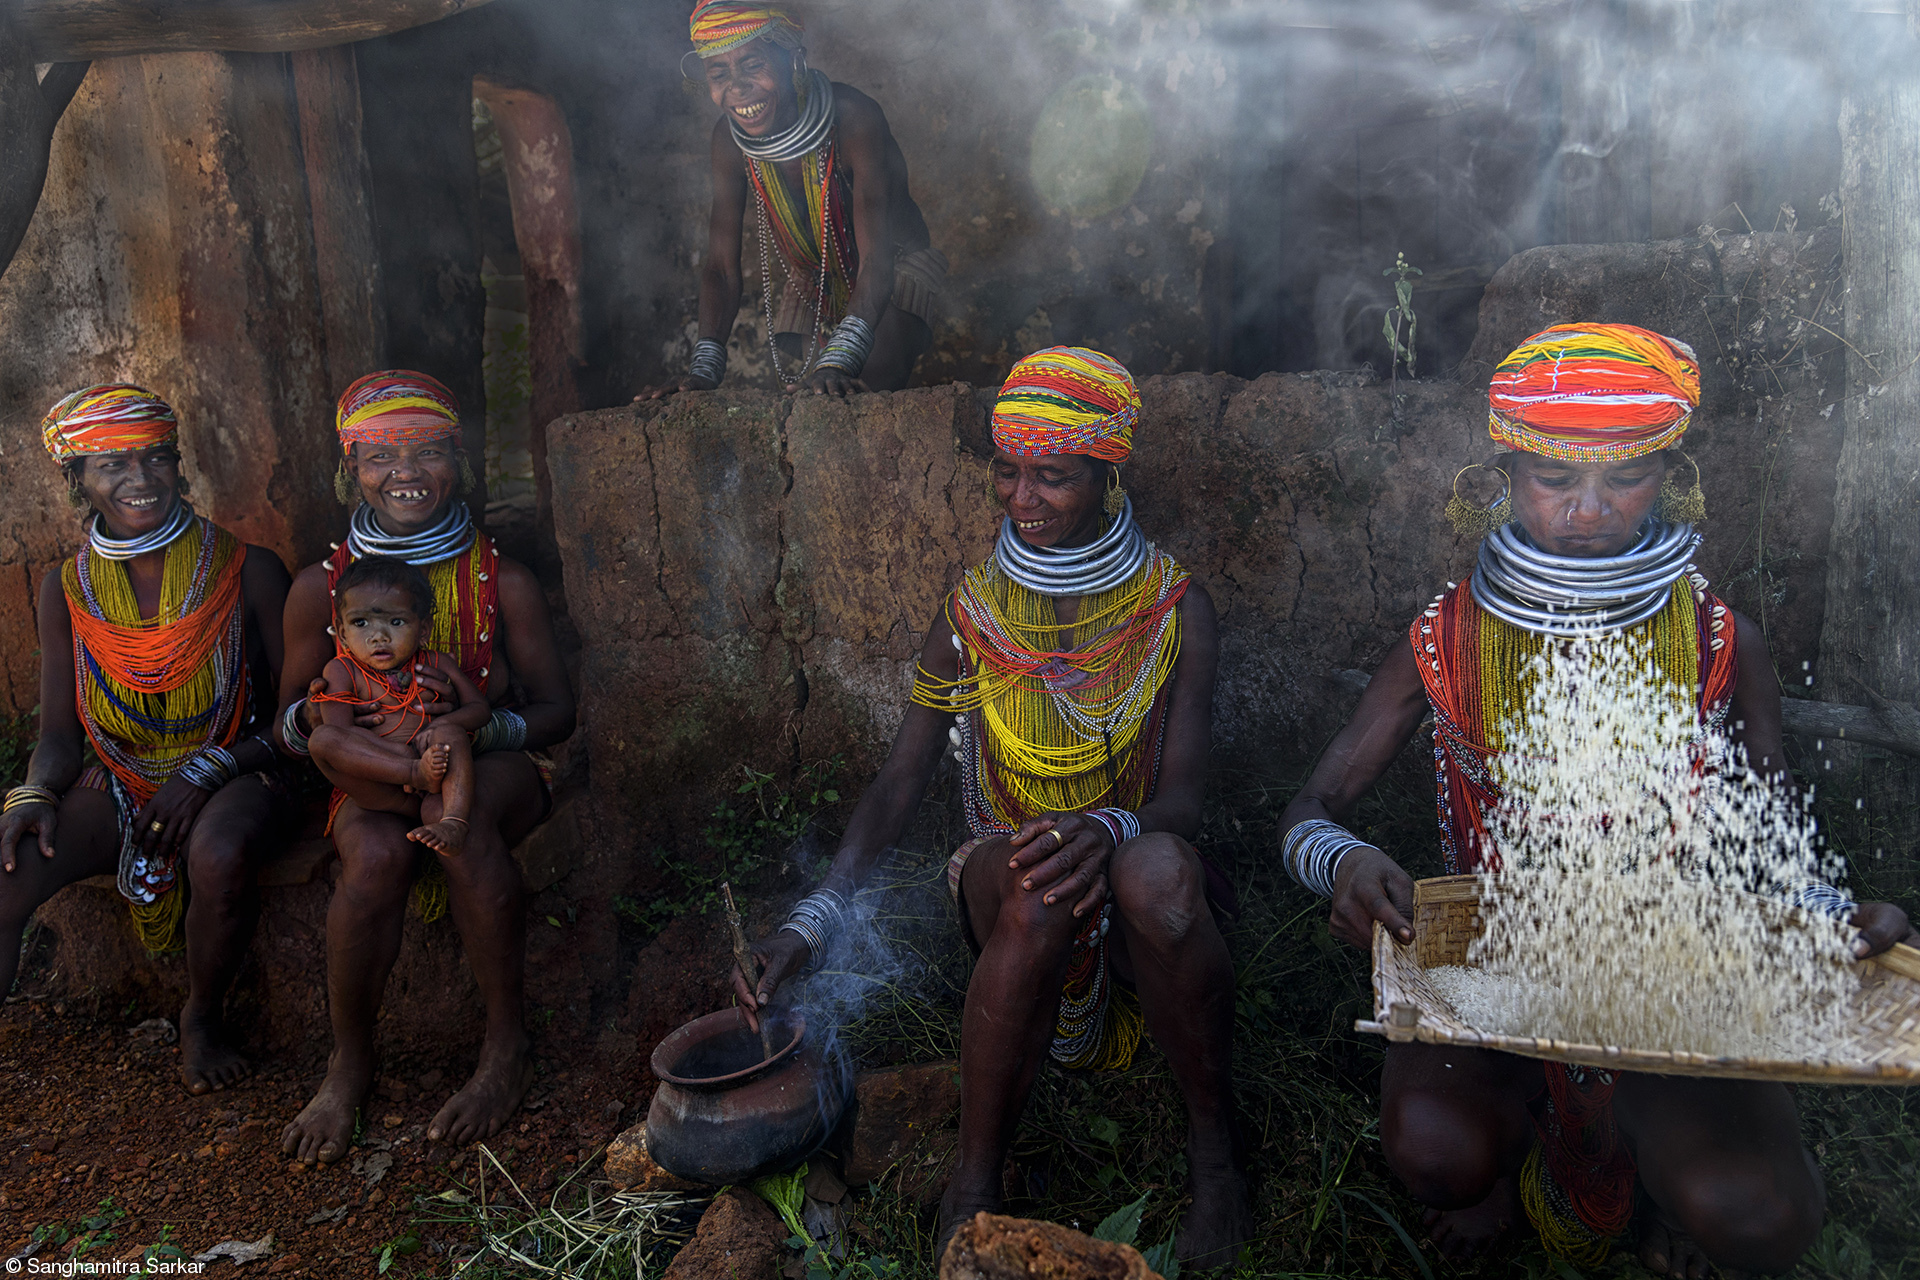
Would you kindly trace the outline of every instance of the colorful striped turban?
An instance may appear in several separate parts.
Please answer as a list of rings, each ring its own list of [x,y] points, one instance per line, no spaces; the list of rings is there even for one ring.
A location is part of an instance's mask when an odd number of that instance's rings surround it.
[[[1693,350],[1682,342],[1626,324],[1561,324],[1532,335],[1497,366],[1489,390],[1491,437],[1515,449],[1568,461],[1616,461],[1643,456],[1675,445],[1685,432],[1700,398],[1699,370]]]
[[[779,45],[791,49],[801,47],[802,25],[781,9],[739,0],[701,0],[690,15],[690,34],[697,54],[703,59],[727,52],[762,36]]]
[[[54,405],[44,417],[42,425],[44,446],[56,461],[63,464],[76,457],[126,450],[151,448],[163,444],[177,444],[177,419],[173,409],[150,391],[130,384],[96,384],[70,394]]]
[[[368,375],[354,382],[341,396],[336,410],[336,427],[344,452],[350,454],[355,442],[387,444],[412,443],[458,435],[460,429],[458,400],[450,390],[429,375],[407,370],[389,370]]]
[[[1055,347],[1039,351],[1017,362],[998,395],[992,417],[992,434],[997,450],[1020,457],[1080,453],[1114,463],[1124,462],[1131,453],[1133,429],[1142,403],[1129,371],[1109,356],[1080,347]]]

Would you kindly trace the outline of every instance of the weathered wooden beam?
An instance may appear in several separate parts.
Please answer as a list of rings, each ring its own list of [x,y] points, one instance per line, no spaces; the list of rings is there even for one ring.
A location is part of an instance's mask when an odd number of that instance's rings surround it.
[[[1783,729],[1799,737],[1844,742],[1884,748],[1920,757],[1920,716],[1910,707],[1895,703],[1886,703],[1870,708],[1798,699],[1783,699]]]
[[[483,0],[136,0],[10,0],[36,61],[67,61],[143,54],[206,51],[285,52],[332,46],[382,36],[446,18],[489,2]]]
[[[0,8],[0,272],[4,272],[29,227],[47,176],[53,128],[86,73],[87,63],[58,62],[40,79],[15,15]]]

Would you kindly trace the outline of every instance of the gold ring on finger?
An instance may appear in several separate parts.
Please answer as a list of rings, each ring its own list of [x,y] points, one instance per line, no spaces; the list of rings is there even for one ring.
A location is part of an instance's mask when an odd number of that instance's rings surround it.
[[[154,833],[160,833],[164,828],[164,822],[157,820],[150,823],[150,831]]]
[[[1064,838],[1057,828],[1049,830],[1048,834],[1055,838],[1056,848],[1064,846]]]

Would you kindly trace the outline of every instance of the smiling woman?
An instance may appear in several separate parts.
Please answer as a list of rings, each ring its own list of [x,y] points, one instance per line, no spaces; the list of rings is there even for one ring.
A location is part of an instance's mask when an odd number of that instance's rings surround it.
[[[687,374],[642,394],[644,398],[719,386],[742,293],[741,254],[747,203],[751,195],[758,222],[765,331],[774,372],[786,385],[826,393],[904,387],[932,338],[931,323],[948,264],[931,244],[925,218],[909,193],[906,161],[874,99],[807,66],[801,25],[783,10],[746,0],[699,0],[690,17],[691,50],[682,70],[705,81],[712,103],[724,113],[711,136],[712,201],[708,250],[701,269],[699,335]],[[787,286],[775,304],[769,246],[777,243]]]
[[[368,557],[390,557],[421,570],[431,590],[423,646],[448,657],[492,709],[466,726],[455,682],[421,666],[409,706],[453,729],[472,728],[473,795],[464,847],[439,854],[454,920],[486,1003],[488,1026],[475,1073],[430,1122],[429,1137],[459,1145],[493,1135],[518,1106],[532,1077],[523,1017],[524,924],[520,873],[509,852],[545,815],[551,801],[542,749],[564,740],[574,728],[574,700],[555,646],[544,592],[527,568],[502,556],[475,524],[464,500],[474,478],[459,441],[459,407],[451,392],[429,375],[397,369],[363,377],[342,394],[335,421],[343,453],[335,492],[355,508],[346,542],[327,560],[301,571],[286,601],[289,656],[282,683],[281,738],[290,751],[307,755],[322,704],[348,728],[379,729],[390,713],[369,684],[367,700],[344,703],[329,693],[323,669],[348,652],[336,639],[335,593],[352,565]],[[328,914],[329,1010],[335,1042],[326,1078],[312,1101],[284,1132],[283,1148],[303,1161],[330,1162],[345,1154],[374,1071],[374,1021],[398,950],[408,893],[428,853],[410,834],[422,829],[410,803],[396,805],[397,784],[337,769],[332,833],[343,867]]]
[[[1166,1056],[1187,1104],[1191,1207],[1183,1219],[1176,1251],[1185,1262],[1211,1267],[1229,1262],[1251,1233],[1230,1075],[1233,973],[1215,915],[1234,912],[1231,888],[1194,847],[1207,764],[1217,644],[1212,600],[1173,559],[1148,543],[1118,482],[1142,405],[1128,370],[1098,351],[1061,347],[1038,352],[1016,363],[995,404],[993,482],[1005,512],[992,558],[970,570],[929,626],[908,708],[888,760],[857,806],[826,880],[781,929],[753,948],[765,968],[757,989],[736,969],[735,989],[746,1009],[761,1009],[783,982],[826,959],[850,898],[911,821],[942,753],[951,746],[960,764],[970,838],[950,857],[946,875],[966,940],[978,958],[963,1010],[959,1159],[941,1206],[935,1254],[975,1211],[999,1209],[1003,1159],[1046,1060],[1081,1069],[1124,1069],[1147,1033]]]
[[[183,1082],[195,1093],[225,1087],[249,1069],[223,1037],[222,1002],[250,938],[254,915],[253,864],[287,815],[289,794],[264,731],[282,655],[281,612],[287,589],[287,571],[273,552],[246,544],[194,512],[185,497],[175,415],[165,402],[138,386],[103,384],[76,391],[51,409],[42,425],[46,447],[65,472],[74,504],[85,511],[85,544],[42,582],[38,611],[41,646],[41,731],[23,784],[9,792],[0,811],[0,991],[12,986],[21,928],[34,909],[65,884],[96,874],[114,874],[150,951],[186,948],[190,989],[180,1020]],[[85,768],[84,745],[91,745],[100,764]]]

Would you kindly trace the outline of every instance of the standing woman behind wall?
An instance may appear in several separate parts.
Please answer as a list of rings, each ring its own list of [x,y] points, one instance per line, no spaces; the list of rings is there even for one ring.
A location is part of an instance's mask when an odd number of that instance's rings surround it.
[[[156,953],[179,948],[183,923],[190,993],[180,1016],[182,1081],[194,1094],[220,1089],[247,1074],[248,1065],[224,1039],[221,1007],[252,933],[256,910],[253,868],[291,809],[277,754],[266,737],[282,655],[282,613],[290,579],[279,557],[197,516],[185,498],[175,413],[164,401],[139,387],[104,383],[74,393],[56,404],[43,421],[44,445],[64,470],[74,504],[85,511],[86,542],[43,580],[37,604],[41,660],[41,731],[23,784],[7,793],[0,816],[0,992],[13,986],[23,923],[66,884],[98,874],[115,874],[144,943]],[[84,768],[83,749],[90,742],[100,763]]]

